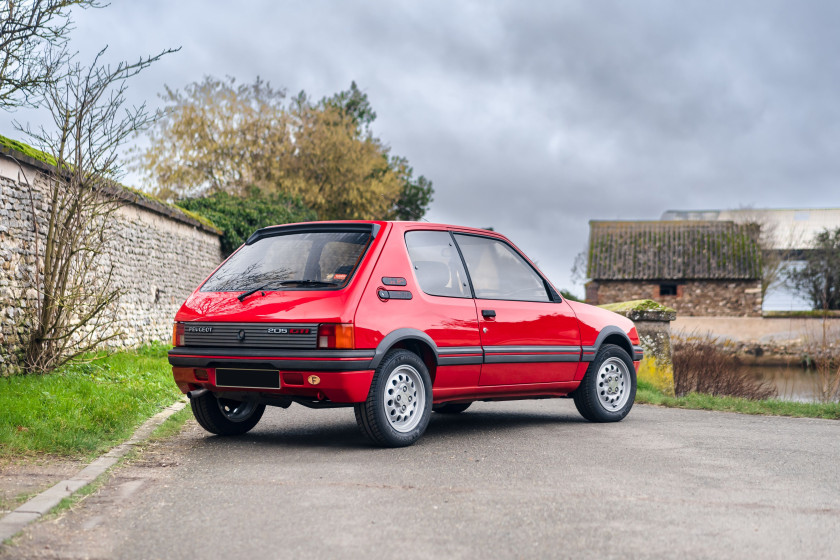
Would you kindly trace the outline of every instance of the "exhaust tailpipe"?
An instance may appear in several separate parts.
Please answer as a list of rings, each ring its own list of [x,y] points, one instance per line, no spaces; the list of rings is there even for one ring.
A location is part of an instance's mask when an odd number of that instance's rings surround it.
[[[192,400],[200,397],[209,392],[208,389],[204,388],[200,388],[200,389],[193,390],[186,393],[188,399]]]

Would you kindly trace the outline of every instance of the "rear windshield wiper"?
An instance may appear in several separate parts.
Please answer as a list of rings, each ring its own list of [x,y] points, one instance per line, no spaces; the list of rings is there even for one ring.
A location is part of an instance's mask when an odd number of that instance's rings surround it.
[[[247,298],[257,292],[265,289],[266,286],[260,286],[258,287],[246,292],[244,292],[238,296],[237,295],[237,299],[241,302],[242,302]]]
[[[339,284],[335,282],[329,282],[302,279],[298,280],[288,280],[277,283],[282,286],[291,285],[297,285],[317,287],[321,287],[338,286]]]

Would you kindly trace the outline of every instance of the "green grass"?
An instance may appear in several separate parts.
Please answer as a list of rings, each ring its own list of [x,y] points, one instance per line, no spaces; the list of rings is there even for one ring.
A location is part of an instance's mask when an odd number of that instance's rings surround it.
[[[0,456],[0,460],[16,460],[47,454],[79,458],[95,456],[127,438],[146,419],[174,401],[181,395],[172,379],[171,368],[166,360],[167,345],[155,344],[133,351],[87,357],[92,361],[69,365],[49,375],[23,375],[0,378]]]
[[[840,317],[840,310],[818,310],[784,311],[766,311],[762,313],[762,317],[767,318],[821,318],[826,317],[831,318]]]
[[[193,417],[191,408],[188,403],[184,408],[168,417],[163,423],[154,430],[149,439],[150,442],[162,440],[178,434],[187,420]]]
[[[748,414],[831,419],[840,419],[840,403],[807,403],[784,401],[774,399],[760,400],[752,400],[741,398],[716,396],[694,393],[681,397],[668,397],[646,382],[639,382],[637,387],[636,402],[674,408],[678,408],[733,412]]]

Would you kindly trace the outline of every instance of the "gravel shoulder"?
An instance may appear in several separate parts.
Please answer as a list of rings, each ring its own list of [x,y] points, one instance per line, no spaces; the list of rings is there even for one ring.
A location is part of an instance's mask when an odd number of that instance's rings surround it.
[[[82,469],[87,463],[83,461],[58,457],[43,457],[39,458],[26,458],[16,463],[10,460],[0,461],[0,517],[12,511],[28,497],[45,490],[62,480],[69,478]]]

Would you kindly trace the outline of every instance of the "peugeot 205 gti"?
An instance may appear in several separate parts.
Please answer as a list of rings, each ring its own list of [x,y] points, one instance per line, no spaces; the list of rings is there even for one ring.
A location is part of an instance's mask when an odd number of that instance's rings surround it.
[[[603,309],[563,299],[538,268],[506,238],[492,231],[426,223],[370,221],[295,223],[260,229],[210,275],[177,312],[169,359],[177,386],[188,395],[196,421],[209,432],[220,435],[244,434],[257,424],[267,405],[286,408],[294,402],[311,408],[353,407],[360,430],[376,444],[395,447],[413,444],[426,430],[432,413],[462,413],[474,401],[571,397],[581,415],[594,423],[623,420],[633,405],[636,389],[636,369],[643,353],[632,321]]]

